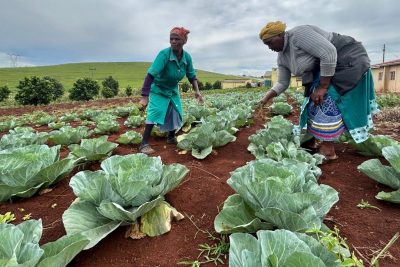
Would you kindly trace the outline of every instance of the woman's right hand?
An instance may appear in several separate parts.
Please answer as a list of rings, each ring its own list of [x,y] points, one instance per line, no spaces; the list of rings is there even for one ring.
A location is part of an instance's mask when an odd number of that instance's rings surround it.
[[[149,99],[149,97],[147,96],[142,96],[142,97],[139,102],[139,105],[143,108],[144,108],[148,105]]]
[[[263,106],[269,102],[270,100],[276,96],[277,96],[277,93],[275,91],[271,90],[269,90],[265,95],[259,102],[261,105],[262,106]]]

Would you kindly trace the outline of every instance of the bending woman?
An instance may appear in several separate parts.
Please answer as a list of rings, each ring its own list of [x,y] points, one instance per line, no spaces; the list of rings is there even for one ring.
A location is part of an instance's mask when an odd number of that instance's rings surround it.
[[[370,61],[366,51],[362,44],[351,37],[331,32],[327,32],[315,26],[309,25],[298,26],[285,32],[286,25],[279,21],[268,23],[260,32],[259,37],[270,49],[278,53],[278,82],[266,94],[260,102],[265,105],[269,100],[285,91],[290,83],[291,75],[300,76],[305,90],[305,100],[301,108],[299,131],[307,125],[307,132],[316,139],[322,141],[319,152],[325,156],[328,160],[337,158],[333,143],[346,129],[350,134],[355,142],[359,143],[368,139],[368,131],[373,127],[372,116],[378,110],[375,98],[374,87],[370,67]]]

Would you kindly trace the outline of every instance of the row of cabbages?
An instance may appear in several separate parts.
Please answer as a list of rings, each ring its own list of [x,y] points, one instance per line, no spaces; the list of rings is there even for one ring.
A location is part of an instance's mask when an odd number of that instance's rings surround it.
[[[330,186],[316,183],[322,172],[317,165],[322,163],[323,156],[317,154],[311,155],[300,147],[299,137],[293,135],[293,124],[286,120],[281,116],[274,117],[265,127],[248,138],[251,142],[248,149],[257,159],[248,163],[232,172],[227,182],[234,190],[236,194],[229,196],[225,202],[223,208],[214,221],[215,230],[220,233],[230,234],[229,267],[240,266],[340,266],[335,254],[329,250],[313,237],[305,234],[307,230],[313,229],[328,230],[323,223],[324,218],[331,208],[339,200],[337,191]],[[345,256],[350,257],[349,251],[340,250]],[[252,234],[257,233],[257,238]]]

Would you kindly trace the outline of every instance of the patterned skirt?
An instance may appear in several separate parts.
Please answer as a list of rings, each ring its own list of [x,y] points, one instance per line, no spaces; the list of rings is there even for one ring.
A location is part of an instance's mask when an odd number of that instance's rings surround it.
[[[325,95],[324,102],[320,105],[316,105],[311,101],[307,104],[308,114],[307,129],[309,133],[319,140],[324,141],[333,141],[337,140],[342,133],[346,130],[345,123],[344,125],[341,113],[331,96]]]
[[[301,108],[299,125],[294,130],[294,134],[300,134],[301,130],[306,127],[308,132],[318,139],[326,141],[332,141],[338,138],[340,134],[347,130],[355,142],[359,143],[363,142],[369,138],[369,130],[373,128],[372,116],[379,111],[375,96],[373,80],[371,70],[368,70],[362,77],[356,86],[350,91],[343,95],[339,95],[332,84],[329,86],[327,95],[322,105],[315,107],[309,97],[305,98]]]

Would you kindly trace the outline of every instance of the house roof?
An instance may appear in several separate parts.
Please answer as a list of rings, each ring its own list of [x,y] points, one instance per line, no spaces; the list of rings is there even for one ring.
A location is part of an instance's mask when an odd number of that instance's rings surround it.
[[[400,59],[394,59],[396,60],[389,61],[382,63],[371,65],[371,68],[378,68],[386,66],[399,65],[400,65]]]

